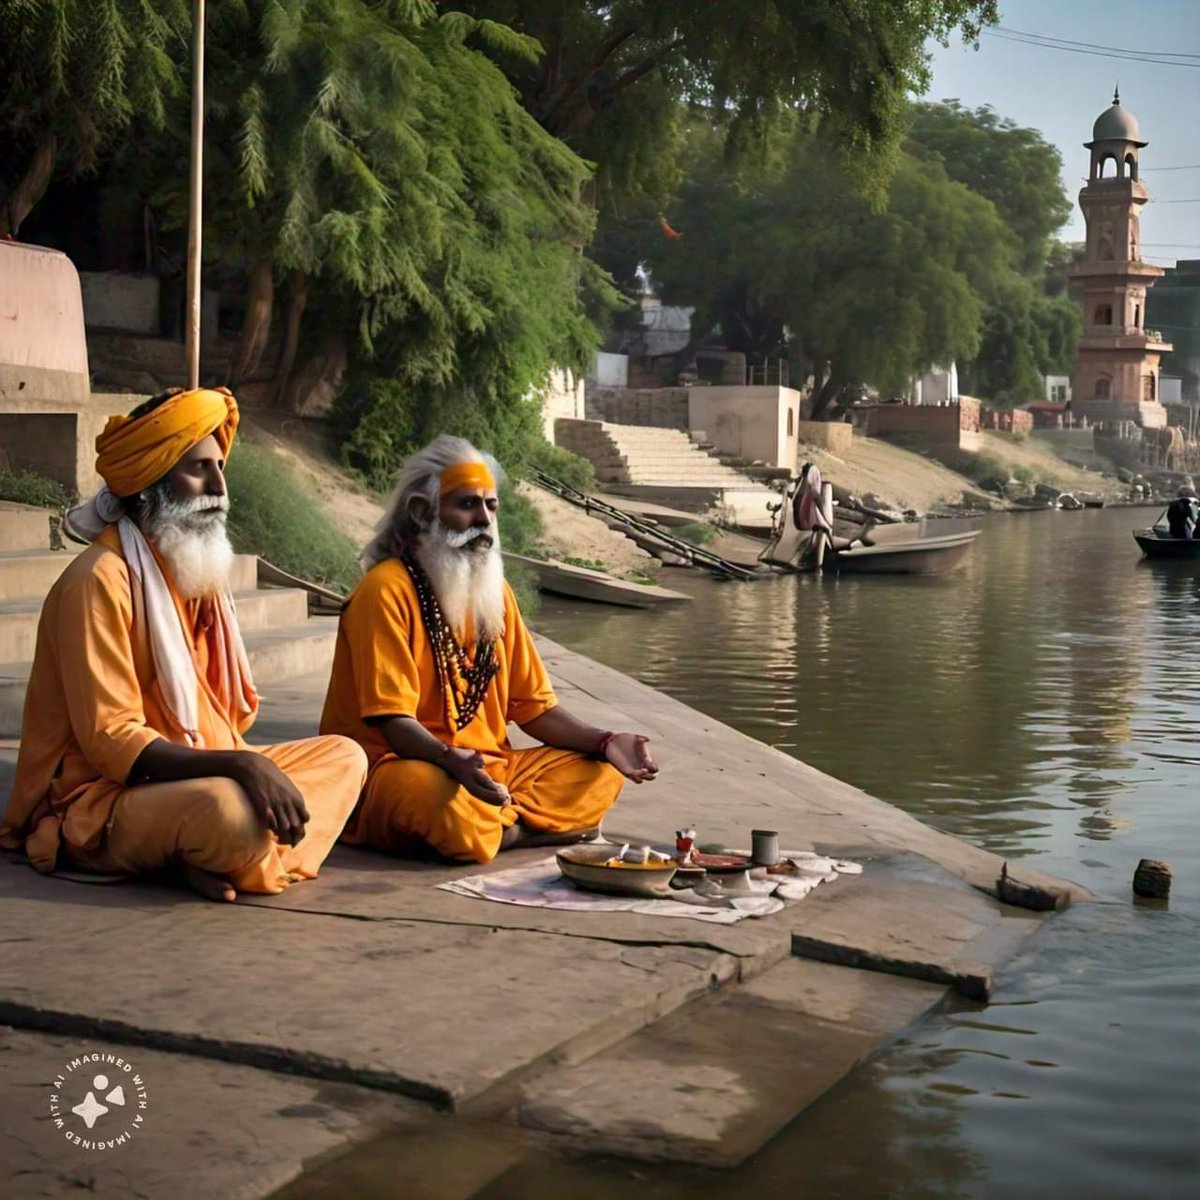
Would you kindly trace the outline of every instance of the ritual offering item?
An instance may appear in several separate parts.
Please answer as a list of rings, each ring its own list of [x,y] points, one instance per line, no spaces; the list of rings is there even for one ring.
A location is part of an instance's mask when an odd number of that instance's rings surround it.
[[[680,864],[691,863],[695,845],[696,831],[693,827],[676,831],[676,859]]]
[[[779,863],[779,837],[777,831],[759,830],[751,830],[752,843],[751,858],[755,866],[771,867]]]
[[[750,858],[743,855],[729,854],[718,854],[697,852],[692,855],[691,861],[697,866],[703,867],[708,874],[728,874],[747,871],[752,865]]]
[[[668,886],[677,869],[677,863],[647,850],[645,861],[627,861],[628,847],[615,854],[613,846],[569,846],[557,853],[556,860],[563,877],[582,889],[601,893],[662,898],[668,894]]]

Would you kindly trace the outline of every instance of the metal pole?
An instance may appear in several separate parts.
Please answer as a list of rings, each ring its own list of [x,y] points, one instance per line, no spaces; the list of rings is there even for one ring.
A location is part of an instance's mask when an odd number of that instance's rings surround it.
[[[187,388],[192,389],[199,387],[201,304],[201,239],[202,200],[205,0],[194,0],[190,145],[190,175],[185,328],[185,349],[187,369]]]

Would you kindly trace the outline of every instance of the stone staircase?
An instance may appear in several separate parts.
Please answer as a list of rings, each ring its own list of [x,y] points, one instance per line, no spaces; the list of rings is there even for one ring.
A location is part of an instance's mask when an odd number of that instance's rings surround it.
[[[73,557],[74,550],[51,551],[48,511],[0,502],[0,738],[19,738],[25,692],[35,645],[38,617],[46,593]],[[256,556],[238,555],[235,561],[233,588],[239,620],[255,682],[262,695],[281,681],[329,669],[336,633],[334,618],[309,618],[306,592],[297,588],[258,588]]]
[[[766,502],[779,499],[776,494],[742,473],[723,464],[683,430],[565,418],[555,421],[556,443],[592,462],[598,482],[606,492],[655,500],[697,512],[716,505],[734,509],[740,519],[766,519]]]

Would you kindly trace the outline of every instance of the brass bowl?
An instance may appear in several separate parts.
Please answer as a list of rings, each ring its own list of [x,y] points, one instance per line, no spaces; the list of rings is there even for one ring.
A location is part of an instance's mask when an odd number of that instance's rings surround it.
[[[600,893],[651,898],[669,898],[669,884],[677,869],[675,862],[651,861],[645,864],[622,863],[614,862],[616,850],[613,846],[572,846],[559,851],[556,856],[557,864],[563,876],[581,889]]]

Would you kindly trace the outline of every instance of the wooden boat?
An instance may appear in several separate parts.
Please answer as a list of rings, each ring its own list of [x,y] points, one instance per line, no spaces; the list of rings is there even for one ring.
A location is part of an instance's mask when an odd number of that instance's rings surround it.
[[[878,527],[869,534],[875,545],[857,544],[845,549],[830,548],[826,551],[823,569],[852,574],[879,574],[934,575],[946,573],[960,566],[981,530],[976,528],[941,534],[891,540],[879,536],[889,530],[920,527],[915,523],[911,526]]]
[[[862,527],[834,522],[834,544],[826,548],[823,569],[840,573],[922,575],[943,574],[960,566],[981,531],[979,520],[972,518],[925,518],[919,521],[876,526],[869,532],[870,546],[859,542],[846,546],[845,540],[859,536]],[[813,569],[804,565],[804,541],[808,536],[792,529],[789,522],[782,535],[767,547],[761,560],[798,570]]]
[[[1152,527],[1133,531],[1133,536],[1147,558],[1161,560],[1200,560],[1200,539],[1192,538],[1172,538],[1168,531],[1157,525]]]
[[[573,598],[626,607],[650,609],[692,601],[690,595],[654,585],[643,585],[616,578],[603,572],[560,562],[544,560],[503,552],[505,562],[517,563],[526,568],[535,576],[540,590]]]

